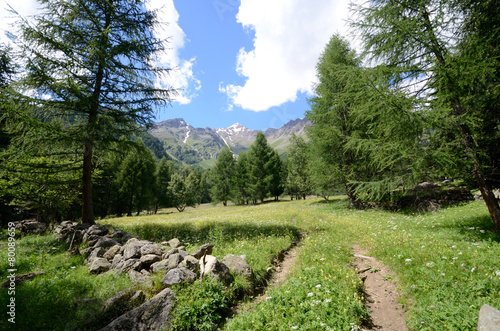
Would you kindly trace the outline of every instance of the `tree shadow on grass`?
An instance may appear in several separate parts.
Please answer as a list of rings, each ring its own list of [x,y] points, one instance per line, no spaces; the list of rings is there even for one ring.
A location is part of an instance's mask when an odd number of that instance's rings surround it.
[[[202,225],[197,225],[191,222],[174,223],[170,222],[163,224],[142,224],[123,227],[124,231],[140,236],[143,239],[159,242],[172,239],[177,238],[184,244],[189,244],[210,242],[215,245],[224,242],[228,242],[246,240],[250,240],[263,237],[279,237],[290,236],[295,239],[299,238],[300,234],[298,227],[290,225],[256,224],[252,224],[246,223],[238,224],[226,222],[213,222]]]

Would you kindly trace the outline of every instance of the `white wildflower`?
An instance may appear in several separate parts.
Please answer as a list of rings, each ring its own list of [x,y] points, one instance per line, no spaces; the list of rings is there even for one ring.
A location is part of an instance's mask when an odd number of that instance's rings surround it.
[[[314,287],[318,288],[322,288],[320,287],[323,285],[319,284]]]
[[[310,293],[307,294],[308,297],[312,297],[314,294],[312,292]]]

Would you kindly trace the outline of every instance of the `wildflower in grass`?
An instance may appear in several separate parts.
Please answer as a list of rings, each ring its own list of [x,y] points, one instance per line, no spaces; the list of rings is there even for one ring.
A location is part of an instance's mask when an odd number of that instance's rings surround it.
[[[496,276],[500,277],[500,270],[496,270],[498,271],[495,271]]]
[[[272,297],[266,297],[266,301],[272,299]]]
[[[425,266],[430,267],[434,267],[434,263],[432,262],[430,262],[425,264],[427,265]]]
[[[471,272],[474,272],[476,269],[476,267],[473,267],[471,270]]]
[[[314,287],[318,288],[321,288],[321,284],[319,284]]]
[[[406,264],[410,264],[412,261],[412,259],[405,259]]]
[[[456,260],[458,259],[458,257],[454,257],[451,259]]]
[[[314,294],[312,292],[310,293],[307,294],[308,297],[312,297]]]
[[[298,326],[292,326],[291,329],[295,330],[299,328]]]

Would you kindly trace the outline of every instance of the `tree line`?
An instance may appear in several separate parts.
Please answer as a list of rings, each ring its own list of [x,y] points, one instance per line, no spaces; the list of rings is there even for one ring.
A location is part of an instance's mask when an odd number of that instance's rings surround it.
[[[154,32],[159,25],[155,12],[148,11],[143,1],[54,0],[41,2],[42,11],[31,24],[21,20],[14,50],[3,45],[0,49],[0,205],[2,215],[14,215],[23,210],[39,209],[51,216],[69,209],[86,223],[93,223],[96,213],[100,216],[110,213],[129,214],[146,209],[154,211],[164,206],[177,204],[180,210],[199,201],[201,195],[220,202],[255,203],[286,193],[303,198],[312,192],[326,197],[339,191],[346,194],[352,206],[359,207],[367,202],[395,199],[425,180],[459,179],[481,192],[496,229],[500,231],[500,208],[492,190],[500,187],[500,7],[493,0],[426,0],[380,1],[351,6],[350,26],[363,47],[357,53],[343,36],[333,35],[317,63],[317,83],[306,116],[312,124],[308,131],[308,140],[294,136],[286,159],[281,159],[260,134],[250,149],[235,158],[229,150],[223,150],[211,172],[205,174],[185,168],[174,171],[168,161],[155,161],[150,152],[141,146],[138,133],[148,129],[159,106],[169,103],[176,90],[156,82],[170,70],[153,65],[153,60],[166,49],[164,41],[157,39]]]

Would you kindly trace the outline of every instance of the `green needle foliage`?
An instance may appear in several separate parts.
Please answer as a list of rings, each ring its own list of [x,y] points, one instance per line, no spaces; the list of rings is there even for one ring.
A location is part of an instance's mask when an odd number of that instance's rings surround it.
[[[153,65],[155,58],[165,49],[164,41],[155,38],[154,29],[159,26],[155,13],[148,10],[142,0],[105,0],[83,1],[71,0],[41,0],[41,13],[33,18],[33,24],[22,22],[20,44],[26,69],[24,77],[17,88],[34,108],[38,115],[51,120],[55,117],[63,118],[65,125],[60,136],[79,146],[79,153],[83,156],[82,191],[82,222],[94,223],[92,200],[92,176],[94,147],[104,148],[109,142],[138,129],[138,125],[148,125],[154,117],[155,105],[168,102],[175,91],[169,88],[160,88],[155,85],[157,79],[167,73],[167,69]]]

